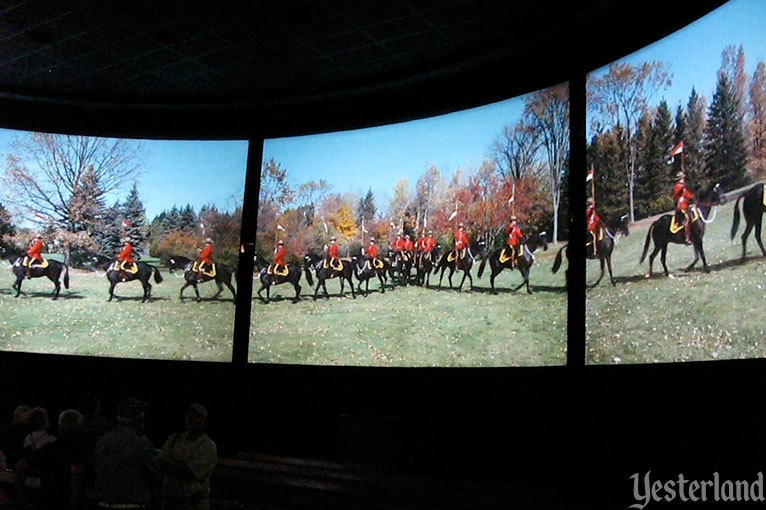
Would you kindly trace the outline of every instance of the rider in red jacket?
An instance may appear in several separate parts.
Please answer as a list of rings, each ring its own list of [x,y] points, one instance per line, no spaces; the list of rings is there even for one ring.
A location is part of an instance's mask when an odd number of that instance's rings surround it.
[[[455,262],[456,266],[460,259],[464,258],[465,254],[465,251],[468,246],[468,239],[467,235],[464,230],[464,225],[461,221],[457,230],[454,235]]]
[[[339,250],[335,235],[330,240],[330,244],[327,250],[327,253],[329,261],[329,266],[336,270],[340,271],[342,267],[339,257]]]
[[[587,201],[586,214],[586,218],[587,230],[592,237],[594,255],[597,255],[597,232],[601,225],[601,221],[599,216],[596,211],[595,203],[593,198],[589,197]]]
[[[507,244],[511,250],[511,268],[515,267],[518,254],[518,248],[520,244],[524,239],[524,235],[519,225],[517,217],[514,215],[510,217],[510,222],[506,229],[508,237],[507,240]]]
[[[27,270],[26,277],[28,280],[31,276],[33,262],[38,261],[42,263],[43,259],[41,254],[43,247],[42,239],[40,235],[36,235],[34,240],[27,252],[28,259],[27,264]]]
[[[676,212],[676,221],[683,221],[685,228],[685,241],[687,245],[691,244],[690,233],[691,224],[688,213],[688,208],[693,199],[693,195],[690,190],[686,187],[683,172],[679,172],[677,175],[677,181],[673,189],[673,198],[677,201]]]
[[[131,266],[134,264],[133,252],[133,248],[132,244],[128,238],[122,238],[122,248],[117,258],[120,263],[120,270],[126,270],[126,265]]]
[[[280,239],[277,246],[274,251],[274,263],[273,272],[276,273],[283,270],[286,264],[285,259],[286,253],[286,249],[284,246],[284,241]]]

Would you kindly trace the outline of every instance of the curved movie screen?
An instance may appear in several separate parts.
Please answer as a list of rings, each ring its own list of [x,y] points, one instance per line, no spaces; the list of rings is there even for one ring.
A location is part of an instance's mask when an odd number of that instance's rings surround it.
[[[231,275],[237,264],[248,143],[244,141],[168,141],[120,139],[0,130],[0,152],[4,164],[0,192],[0,254],[3,268],[0,286],[0,350],[116,357],[224,361],[231,361],[236,288]]]
[[[588,78],[588,167],[593,178],[586,182],[588,197],[595,197],[595,207],[600,223],[592,215],[587,235],[587,257],[612,262],[605,275],[597,262],[587,262],[587,283],[597,285],[587,293],[586,336],[586,362],[602,364],[667,362],[758,357],[766,356],[762,308],[766,292],[763,250],[751,234],[760,235],[761,217],[766,208],[763,183],[766,178],[766,33],[762,21],[766,15],[766,3],[758,1],[734,0],[659,42],[593,73]]]
[[[249,361],[264,363],[375,366],[492,366],[564,364],[566,357],[566,291],[563,273],[551,274],[554,256],[568,235],[568,201],[562,184],[566,178],[569,137],[569,90],[565,84],[492,105],[428,119],[355,131],[267,140],[264,144],[257,224],[255,274]]]

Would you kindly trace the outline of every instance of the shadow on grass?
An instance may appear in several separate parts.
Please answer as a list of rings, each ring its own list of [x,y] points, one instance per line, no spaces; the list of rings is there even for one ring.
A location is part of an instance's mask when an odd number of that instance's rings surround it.
[[[53,298],[53,291],[37,291],[29,292],[22,290],[19,297],[32,298]],[[62,289],[58,297],[58,300],[77,300],[86,299],[87,297],[75,291],[64,290]],[[12,289],[0,289],[0,294],[5,294],[14,296],[16,295],[16,291]]]
[[[731,259],[708,265],[711,273],[736,268],[763,260],[762,256],[749,256],[744,259],[740,258]],[[616,283],[622,283],[635,282],[665,277],[664,272],[660,266],[659,271],[654,271],[651,278],[647,278],[645,274],[627,276],[619,276],[615,277]],[[674,270],[670,270],[670,274],[677,278],[684,278],[696,273],[706,273],[703,266],[699,260],[695,266],[687,271],[687,265]]]
[[[114,294],[114,300],[121,301],[139,301],[139,302],[143,300],[143,296],[121,296]],[[157,297],[151,296],[145,301],[149,302],[158,301],[169,301],[170,299],[166,297]],[[108,300],[108,293],[107,298]]]

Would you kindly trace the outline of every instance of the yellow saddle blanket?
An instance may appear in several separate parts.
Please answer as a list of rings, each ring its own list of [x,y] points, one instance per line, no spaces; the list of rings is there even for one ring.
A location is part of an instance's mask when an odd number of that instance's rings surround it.
[[[684,228],[684,224],[679,224],[676,220],[676,216],[677,215],[673,214],[671,220],[670,227],[669,225],[669,230],[671,234],[675,234],[679,232]],[[689,222],[693,223],[699,219],[699,213],[696,208],[692,206],[690,209],[691,213]]]
[[[366,263],[367,268],[372,269],[372,268],[377,269],[382,269],[384,266],[383,262],[379,259],[376,258],[371,266],[370,260],[367,260]]]
[[[454,250],[448,254],[447,259],[448,262],[454,262],[458,256],[456,251]],[[462,258],[462,257],[463,256],[459,257]]]
[[[135,274],[138,272],[138,265],[134,262],[125,266],[123,269],[121,261],[114,261],[108,270],[119,271],[124,271],[128,273]]]
[[[342,271],[344,267],[343,262],[339,259],[332,259],[328,265],[328,261],[329,260],[325,259],[323,265],[324,269],[329,267],[336,271]]]
[[[275,264],[270,264],[268,268],[267,269],[267,274],[272,275],[270,274],[275,274],[279,276],[287,276],[289,273],[289,269],[287,265],[279,266],[282,268],[278,270],[276,270]]]
[[[42,262],[35,263],[30,266],[30,263],[29,256],[24,256],[24,258],[22,264],[23,267],[40,268],[45,268],[49,266],[49,264],[48,260],[43,258]]]
[[[209,269],[209,271],[203,271],[203,274],[212,278],[216,276],[216,264],[212,262],[212,266]],[[198,272],[199,270],[200,263],[199,261],[195,261],[192,266],[192,271],[194,272]]]
[[[511,254],[511,250],[509,246],[505,246],[507,247],[504,247],[500,254],[499,258],[499,262],[502,264],[506,263],[507,261],[511,260],[512,256]]]
[[[766,206],[766,184],[764,184],[763,187],[763,205]]]

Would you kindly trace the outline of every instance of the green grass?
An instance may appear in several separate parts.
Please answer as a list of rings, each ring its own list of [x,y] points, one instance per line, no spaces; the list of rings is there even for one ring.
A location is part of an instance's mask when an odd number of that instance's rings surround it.
[[[284,298],[267,304],[254,299],[251,322],[250,360],[255,362],[379,366],[498,366],[564,364],[566,360],[566,295],[563,272],[553,276],[550,270],[555,250],[552,246],[548,252],[539,252],[530,277],[534,293],[528,296],[523,289],[514,294],[507,291],[521,282],[520,273],[504,271],[496,279],[497,295],[490,294],[488,273],[478,280],[476,265],[473,271],[475,292],[470,293],[411,286],[380,294],[378,281],[370,284],[370,296],[351,299],[347,285],[345,298],[338,297],[340,286],[336,279],[328,282],[329,300],[321,297],[314,303],[310,298],[313,291],[302,278],[304,299],[295,305],[290,301],[295,292],[289,284],[272,287],[272,299],[276,294]],[[431,284],[435,287],[439,280],[432,275]],[[449,287],[445,276],[442,287]],[[460,284],[456,274],[452,282]]]
[[[157,285],[152,278],[152,300],[141,304],[143,292],[140,282],[119,283],[115,289],[115,300],[107,303],[109,283],[104,276],[86,271],[70,269],[70,290],[62,289],[58,301],[51,300],[53,283],[45,277],[22,281],[22,296],[15,298],[11,286],[15,280],[5,261],[0,267],[0,350],[117,357],[230,361],[232,346],[234,306],[228,289],[222,296],[224,301],[204,301],[198,304],[194,299],[178,300],[178,293],[184,281],[163,270],[164,281]],[[203,298],[212,296],[217,289],[213,282],[199,286]],[[193,289],[186,288],[185,297],[194,297]]]
[[[671,243],[668,248],[667,265],[674,279],[663,276],[659,254],[655,260],[653,279],[647,279],[649,255],[642,266],[638,264],[650,221],[644,220],[631,227],[631,235],[616,246],[613,258],[617,287],[608,284],[608,274],[598,287],[587,291],[586,334],[586,359],[588,363],[641,363],[766,357],[766,325],[763,320],[763,308],[766,301],[766,264],[751,233],[748,243],[749,256],[744,262],[740,260],[741,250],[740,237],[744,229],[743,219],[733,244],[729,239],[733,210],[733,201],[719,209],[714,223],[707,225],[704,246],[711,272],[705,274],[700,261],[695,269],[687,273],[682,270],[693,260],[693,247]],[[594,283],[599,271],[597,261],[587,261],[588,281]]]

